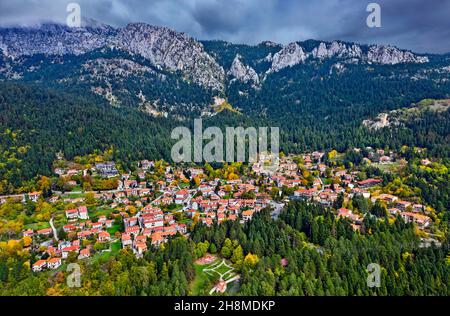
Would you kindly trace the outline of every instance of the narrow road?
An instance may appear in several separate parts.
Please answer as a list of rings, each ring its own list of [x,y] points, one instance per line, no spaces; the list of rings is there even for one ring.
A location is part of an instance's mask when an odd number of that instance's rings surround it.
[[[56,241],[59,241],[56,228],[55,227],[53,223],[53,217],[52,217],[49,222],[51,227],[53,231],[54,239],[55,237]]]
[[[64,193],[61,191],[53,191],[54,194],[61,195],[73,195],[89,193],[94,193],[95,194],[99,192],[102,193],[116,193],[121,191],[123,190],[115,189],[113,190],[109,190],[91,191],[65,191]]]
[[[320,176],[320,174],[319,172],[318,178],[321,184],[321,190],[317,193],[321,194],[324,190],[324,184]]]
[[[274,209],[274,210],[271,214],[273,219],[278,219],[278,218],[280,214],[283,209],[284,205],[283,203],[278,203],[272,200],[271,205]]]

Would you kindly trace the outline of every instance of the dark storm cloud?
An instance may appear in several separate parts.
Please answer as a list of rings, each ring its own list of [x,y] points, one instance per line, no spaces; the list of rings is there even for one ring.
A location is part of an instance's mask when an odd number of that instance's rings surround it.
[[[0,24],[25,24],[29,25],[48,20],[63,22],[66,18],[66,5],[70,2],[76,2],[80,4],[83,16],[92,18],[117,27],[123,26],[130,22],[143,22],[170,27],[187,33],[199,39],[221,39],[234,42],[254,44],[264,40],[270,40],[282,43],[312,38],[326,40],[339,39],[364,43],[381,43],[390,44],[420,52],[450,52],[450,0],[325,0],[321,1],[315,0],[77,0],[0,0]],[[371,29],[366,26],[367,15],[366,8],[369,2],[380,3],[382,10],[382,27]]]

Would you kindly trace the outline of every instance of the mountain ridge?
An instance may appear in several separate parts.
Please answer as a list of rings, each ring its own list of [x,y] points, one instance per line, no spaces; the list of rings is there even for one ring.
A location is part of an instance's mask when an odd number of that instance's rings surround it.
[[[103,47],[117,47],[130,53],[139,55],[149,60],[156,66],[172,71],[180,71],[196,83],[206,88],[218,91],[224,91],[226,73],[232,69],[224,69],[213,56],[206,52],[202,43],[185,33],[175,31],[169,28],[156,26],[144,23],[131,23],[121,28],[115,28],[91,19],[90,22],[79,28],[71,28],[62,24],[48,23],[31,27],[0,27],[0,49],[5,57],[15,60],[23,56],[31,56],[39,54],[54,55],[81,55]],[[284,46],[273,42],[266,41],[252,47],[263,45],[278,50],[265,58],[272,63],[270,68],[265,71],[266,76],[285,68],[300,65],[310,60],[313,62],[335,57],[350,62],[386,65],[392,65],[406,63],[426,63],[430,60],[427,55],[417,54],[388,45],[364,45],[341,41],[326,41],[309,40],[290,43]],[[255,74],[249,68],[251,80],[256,82]],[[313,48],[309,47],[311,43],[317,44]],[[247,77],[243,81],[249,81]],[[263,74],[257,73],[258,77]]]
[[[185,33],[144,23],[131,23],[119,29],[93,20],[84,21],[83,27],[74,29],[61,24],[50,23],[29,27],[14,27],[0,28],[0,80],[15,80],[28,81],[70,89],[76,87],[101,96],[114,107],[129,106],[149,115],[184,119],[208,111],[215,97],[228,98],[246,113],[275,117],[297,113],[303,110],[299,105],[310,102],[317,97],[307,97],[302,89],[307,87],[332,105],[365,103],[375,97],[371,90],[397,85],[392,91],[402,91],[397,87],[402,84],[405,89],[418,89],[416,98],[437,97],[446,97],[445,90],[448,85],[450,61],[446,55],[424,55],[386,45],[363,45],[351,42],[310,40],[293,42],[286,45],[265,41],[256,45],[236,44],[224,41],[199,41]],[[346,88],[359,80],[365,80],[365,89],[356,99],[352,96],[356,93]],[[331,87],[347,94],[336,97],[329,96],[322,86],[326,83]],[[437,95],[427,95],[422,93],[423,88],[429,91],[440,91]]]

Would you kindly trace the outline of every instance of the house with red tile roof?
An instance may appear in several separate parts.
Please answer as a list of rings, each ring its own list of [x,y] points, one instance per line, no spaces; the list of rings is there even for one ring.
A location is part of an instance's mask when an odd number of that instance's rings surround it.
[[[364,188],[369,188],[377,185],[383,182],[379,179],[366,179],[368,180],[359,181],[358,183],[359,187]]]
[[[126,227],[125,229],[125,233],[129,234],[138,235],[140,231],[140,227],[138,226],[132,226],[130,227]]]
[[[66,210],[65,213],[67,219],[77,219],[78,217],[78,210],[76,209],[69,209],[71,210]]]
[[[47,261],[45,260],[39,260],[33,264],[32,267],[33,272],[39,272],[45,269],[47,265]]]
[[[247,210],[242,212],[242,217],[244,221],[248,221],[251,220],[254,213],[254,210]]]
[[[94,229],[101,229],[103,227],[103,223],[99,222],[95,222],[97,223],[92,223],[91,227]]]
[[[28,193],[28,196],[31,201],[36,202],[37,202],[41,194],[40,192],[30,192],[32,193]]]
[[[86,206],[79,206],[78,209],[78,218],[81,219],[89,219],[88,211]]]
[[[49,246],[46,251],[46,253],[50,256],[60,256],[60,250],[52,246]]]
[[[66,247],[61,250],[62,258],[67,258],[68,256],[71,252],[75,252],[78,253],[80,249],[80,247],[78,246],[68,246],[70,247]]]
[[[313,188],[309,189],[302,189],[294,191],[294,195],[295,197],[304,198],[312,198],[317,192],[318,191],[317,188]]]
[[[160,219],[144,219],[142,223],[145,229],[146,228],[163,227],[164,225],[164,220]]]
[[[130,217],[128,218],[124,218],[123,220],[125,227],[129,227],[134,226],[138,224],[138,218],[134,217]]]
[[[171,233],[176,234],[177,230],[177,225],[175,224],[172,225],[164,227],[163,232],[167,233]]]
[[[407,201],[403,201],[399,200],[396,205],[398,209],[405,211],[410,207],[412,206],[412,203]]]
[[[217,215],[217,219],[219,223],[223,222],[225,219],[226,218],[224,213],[220,213]]]
[[[123,248],[128,247],[126,246],[131,246],[132,244],[132,242],[131,235],[126,233],[123,233],[121,237],[122,245]]]
[[[145,243],[147,241],[147,237],[144,235],[138,235],[140,236],[136,236],[134,240],[134,243]]]
[[[66,232],[66,233],[71,231],[75,231],[77,228],[76,226],[72,224],[67,224],[69,225],[64,225],[63,228],[64,232]]]
[[[213,219],[211,218],[201,218],[200,221],[207,226],[211,226],[213,223]]]
[[[134,248],[135,252],[139,255],[142,255],[146,250],[147,252],[147,244],[144,242],[139,242],[141,243],[136,243]]]
[[[104,243],[102,242],[106,242],[110,241],[110,236],[109,232],[103,231],[98,234],[98,241]]]
[[[420,228],[425,228],[431,224],[431,218],[425,215],[420,214],[411,212],[401,212],[400,214],[401,216],[406,222],[411,223],[411,222],[416,223],[419,227]]]
[[[45,228],[47,229],[42,229],[37,231],[37,233],[38,235],[49,236],[53,234],[53,232],[51,228]]]
[[[77,239],[77,240],[72,241],[72,245],[75,246],[80,246],[80,240]]]
[[[90,256],[90,250],[86,248],[81,250],[80,251],[78,258],[78,259],[82,259],[89,258]]]
[[[156,233],[152,235],[151,239],[152,239],[151,241],[152,245],[157,246],[158,246],[164,242],[164,238],[162,234],[163,233]]]
[[[62,263],[61,258],[52,258],[47,261],[47,267],[51,269],[56,269],[62,265]]]
[[[188,190],[184,189],[180,190],[175,194],[175,203],[178,204],[182,204],[186,203],[187,199],[189,198],[189,194]]]
[[[338,217],[350,219],[353,223],[361,223],[362,221],[362,217],[356,214],[352,214],[354,213],[350,210],[345,208],[342,208],[338,210]]]
[[[181,234],[185,234],[187,231],[187,225],[183,223],[179,224],[177,224],[177,231],[181,233]]]
[[[173,215],[174,214],[168,213],[164,215],[164,223],[169,224],[169,225],[174,223],[175,221]]]
[[[77,238],[81,239],[85,239],[93,234],[92,233],[90,230],[84,230],[77,233]]]
[[[146,236],[147,237],[151,236],[153,234],[153,230],[150,228],[145,228],[142,233],[142,235]]]
[[[32,229],[27,229],[29,230],[26,230],[23,232],[23,236],[26,237],[32,237],[34,233]]]

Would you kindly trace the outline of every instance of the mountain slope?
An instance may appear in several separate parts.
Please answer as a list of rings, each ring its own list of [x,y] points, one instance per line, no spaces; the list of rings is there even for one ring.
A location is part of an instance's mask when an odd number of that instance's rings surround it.
[[[58,55],[72,54],[76,55],[80,55],[98,48],[108,45],[118,31],[107,25],[100,24],[90,25],[79,28],[73,28],[58,24],[50,23],[30,27],[22,27],[0,28],[0,50],[3,50],[4,55],[15,59],[21,56],[28,56],[37,54]]]
[[[224,70],[218,65],[214,59],[205,52],[201,44],[183,33],[179,33],[166,28],[152,26],[141,23],[133,23],[120,30],[113,42],[120,48],[124,50],[141,56],[149,60],[153,65],[174,71],[181,71],[189,76],[196,82],[202,86],[216,90],[223,90]]]
[[[5,56],[15,59],[22,56],[29,56],[42,54],[49,55],[81,55],[106,46],[116,47],[126,52],[137,55],[149,60],[153,65],[159,68],[172,71],[180,71],[197,83],[204,87],[217,90],[223,90],[224,71],[211,56],[205,53],[201,44],[183,33],[176,32],[167,28],[153,26],[142,23],[132,23],[121,29],[117,29],[104,25],[97,25],[78,28],[73,28],[56,24],[44,24],[38,27],[16,28],[8,28],[0,29],[0,48]]]
[[[36,82],[56,88],[75,90],[84,89],[101,96],[115,107],[128,106],[155,116],[169,116],[180,119],[198,115],[211,107],[215,96],[228,97],[236,108],[243,109],[246,114],[271,117],[277,121],[286,117],[310,116],[318,111],[324,114],[339,106],[363,106],[381,104],[374,106],[375,111],[387,109],[382,104],[389,103],[395,95],[407,97],[406,104],[428,97],[445,97],[449,90],[450,62],[447,56],[419,55],[393,47],[380,45],[362,45],[340,41],[326,42],[312,40],[291,43],[285,46],[265,41],[257,46],[241,45],[218,41],[199,42],[184,34],[166,28],[153,26],[142,23],[132,23],[119,30],[99,23],[91,23],[82,28],[72,29],[62,25],[48,24],[31,28],[0,28],[0,76],[7,79]],[[385,96],[373,94],[379,89],[386,89]],[[353,85],[359,86],[359,91],[353,91]],[[304,114],[305,109],[313,110]]]
[[[8,181],[17,186],[21,180],[31,178],[38,174],[50,174],[50,167],[58,152],[62,151],[66,157],[70,158],[79,155],[88,154],[98,149],[102,150],[112,147],[116,149],[116,158],[128,164],[132,160],[148,157],[159,157],[168,159],[170,155],[170,141],[167,136],[175,125],[170,120],[153,118],[128,109],[120,109],[112,108],[100,98],[85,94],[71,94],[35,85],[29,85],[14,83],[0,83],[0,131],[11,130],[16,134],[15,143],[9,143],[6,138],[0,137],[2,149],[9,150],[10,146],[24,146],[28,149],[17,157],[21,162],[20,168],[12,168]]]

